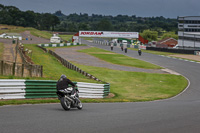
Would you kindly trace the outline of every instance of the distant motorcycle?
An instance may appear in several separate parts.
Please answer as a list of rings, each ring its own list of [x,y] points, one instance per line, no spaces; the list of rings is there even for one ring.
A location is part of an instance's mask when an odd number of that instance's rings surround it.
[[[142,52],[140,48],[138,51],[139,56],[141,56]]]
[[[81,101],[79,99],[78,91],[73,88],[74,87],[70,87],[68,88],[63,90],[59,90],[60,94],[58,94],[58,99],[60,100],[61,106],[62,106],[64,110],[70,110],[72,108],[77,108],[81,110],[83,106],[82,105]]]

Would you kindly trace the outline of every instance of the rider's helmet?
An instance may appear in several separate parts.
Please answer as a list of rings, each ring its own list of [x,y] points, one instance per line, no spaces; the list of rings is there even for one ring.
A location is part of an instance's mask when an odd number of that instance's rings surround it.
[[[63,74],[62,74],[60,78],[63,78],[61,79],[66,78],[67,78],[67,76]]]
[[[62,80],[67,78],[67,76],[63,74],[62,74],[59,80],[60,81],[64,81]]]

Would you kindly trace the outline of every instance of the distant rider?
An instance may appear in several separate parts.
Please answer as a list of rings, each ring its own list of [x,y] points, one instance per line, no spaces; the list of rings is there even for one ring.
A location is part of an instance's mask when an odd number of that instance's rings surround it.
[[[127,52],[127,45],[124,45],[124,50],[126,54]]]
[[[111,50],[113,50],[113,46],[114,46],[112,41],[111,44]]]
[[[121,50],[123,51],[123,43],[121,46]]]
[[[138,49],[138,53],[140,57],[142,53],[141,49]]]

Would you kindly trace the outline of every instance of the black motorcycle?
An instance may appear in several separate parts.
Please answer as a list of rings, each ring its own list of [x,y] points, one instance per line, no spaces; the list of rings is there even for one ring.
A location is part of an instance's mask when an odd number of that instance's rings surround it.
[[[139,56],[141,56],[142,52],[139,48],[138,52]]]
[[[59,101],[60,99],[61,106],[62,106],[64,110],[70,110],[72,108],[77,108],[81,110],[83,106],[80,100],[79,99],[78,90],[74,89],[76,88],[70,87],[69,88],[62,90],[60,90],[57,92],[58,96]]]

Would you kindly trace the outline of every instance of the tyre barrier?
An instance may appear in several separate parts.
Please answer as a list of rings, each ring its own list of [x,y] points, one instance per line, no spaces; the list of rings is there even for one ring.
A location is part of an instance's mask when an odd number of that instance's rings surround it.
[[[62,43],[58,44],[38,44],[38,46],[43,47],[59,47],[68,46],[79,45],[79,43]]]
[[[57,81],[55,80],[27,80],[7,79],[3,79],[1,80],[0,81],[0,99],[19,99],[38,98],[55,98],[57,97],[56,92],[56,85]],[[80,99],[81,98],[102,98],[107,97],[110,91],[110,84],[97,84],[93,83],[77,82],[73,82],[77,85],[79,92]]]

